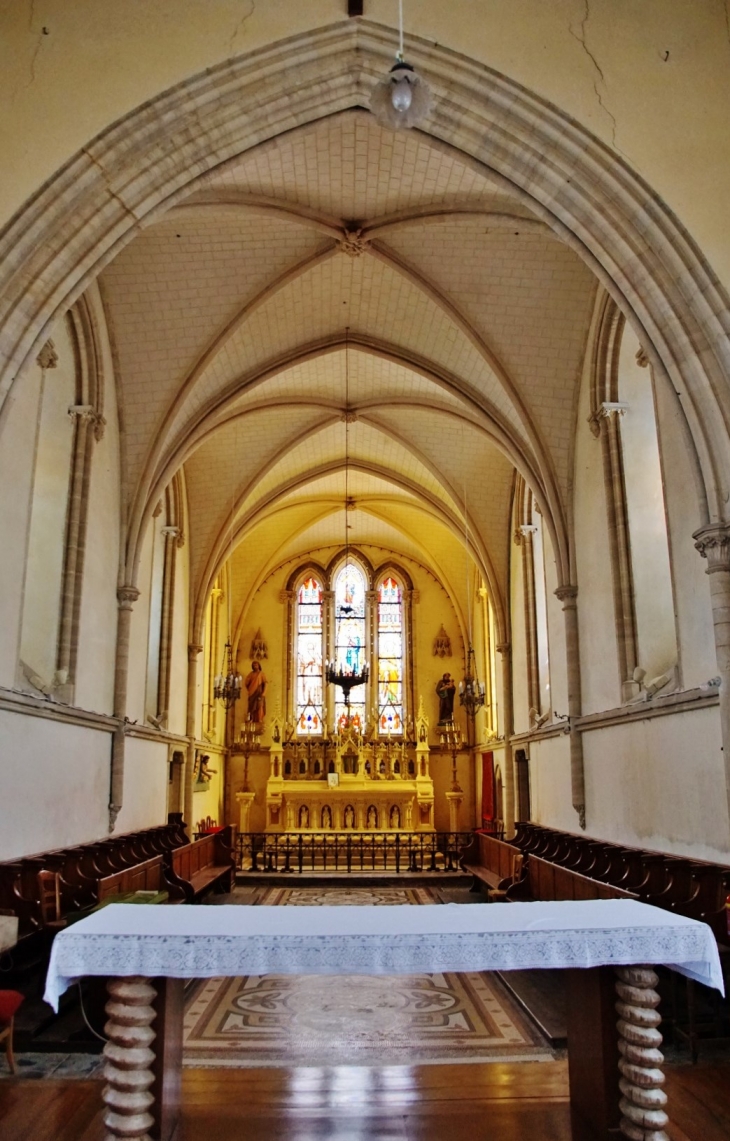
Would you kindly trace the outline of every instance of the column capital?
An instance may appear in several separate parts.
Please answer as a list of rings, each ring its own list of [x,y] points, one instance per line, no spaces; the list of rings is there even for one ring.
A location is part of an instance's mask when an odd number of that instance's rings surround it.
[[[702,557],[707,559],[708,563],[706,573],[711,574],[721,571],[730,571],[730,524],[724,523],[705,525],[692,533],[696,548]]]
[[[503,656],[509,654],[511,647],[510,641],[505,641],[496,644],[496,649],[498,653]]]
[[[554,593],[558,600],[564,603],[564,609],[575,609],[578,592],[578,586],[574,584],[565,584],[556,588]]]
[[[193,662],[202,651],[204,647],[200,644],[188,644],[188,661]]]
[[[138,600],[140,593],[139,589],[132,585],[123,585],[117,589],[117,594],[118,606],[120,610],[132,610],[134,603]]]
[[[180,534],[180,528],[176,526],[166,526],[161,529],[161,534],[167,539],[177,539]]]
[[[93,405],[85,404],[74,405],[69,406],[67,410],[69,417],[92,425],[94,437],[98,443],[103,437],[107,421],[104,417]]]

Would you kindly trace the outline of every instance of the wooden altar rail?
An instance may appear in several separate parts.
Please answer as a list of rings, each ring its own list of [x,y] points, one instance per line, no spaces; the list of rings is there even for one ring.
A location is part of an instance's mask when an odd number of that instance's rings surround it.
[[[725,905],[730,889],[730,866],[655,851],[632,848],[610,842],[558,830],[530,822],[518,822],[516,826],[517,832],[511,843],[525,854],[529,863],[535,857],[629,892],[643,901],[707,923],[720,944],[728,944],[727,912]]]
[[[252,873],[292,873],[338,871],[349,873],[375,871],[395,873],[461,872],[460,859],[472,840],[473,833],[415,832],[368,832],[362,833],[309,832],[305,833],[240,833],[237,838],[237,858],[239,870]]]
[[[97,902],[98,881],[158,857],[188,842],[181,816],[172,813],[167,824],[72,847],[43,852],[0,863],[0,908],[11,910],[19,918],[19,940],[24,940],[42,931],[44,924],[37,874],[44,870],[57,873],[59,878],[61,917],[86,910]]]

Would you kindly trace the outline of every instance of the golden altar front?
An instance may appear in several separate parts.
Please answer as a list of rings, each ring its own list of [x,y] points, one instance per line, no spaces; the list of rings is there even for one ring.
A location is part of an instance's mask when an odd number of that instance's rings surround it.
[[[415,740],[392,737],[365,738],[353,731],[346,731],[331,738],[290,738],[277,741],[275,732],[270,754],[270,772],[266,787],[266,832],[336,832],[434,831],[434,787],[430,772],[427,722],[416,721]],[[244,826],[245,802],[239,797],[242,831],[248,831]]]

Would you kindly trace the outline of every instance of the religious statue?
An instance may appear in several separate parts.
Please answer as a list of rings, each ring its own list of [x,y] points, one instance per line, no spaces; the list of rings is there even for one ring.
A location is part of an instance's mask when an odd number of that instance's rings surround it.
[[[321,826],[322,830],[328,830],[332,829],[332,812],[329,804],[322,807],[321,816]]]
[[[456,689],[456,685],[450,674],[451,673],[445,672],[435,688],[439,699],[439,717],[438,724],[443,725],[453,720],[453,714],[454,700]]]
[[[367,828],[373,830],[377,830],[378,826],[378,814],[375,805],[370,805],[367,811]]]
[[[209,767],[210,758],[209,755],[200,755],[199,760],[194,767],[198,769],[195,778],[196,783],[202,784],[210,782],[213,774],[218,771]]]
[[[260,661],[254,660],[251,664],[251,671],[246,677],[244,683],[248,697],[248,721],[263,724],[266,713],[265,693],[267,682],[266,676],[263,672]]]
[[[344,814],[344,828],[355,828],[355,814],[352,805],[347,805]]]
[[[299,810],[298,819],[298,825],[300,829],[305,829],[309,828],[309,810],[306,805],[302,805]]]
[[[391,829],[400,829],[401,819],[399,806],[393,805],[391,808],[389,816],[389,825]]]

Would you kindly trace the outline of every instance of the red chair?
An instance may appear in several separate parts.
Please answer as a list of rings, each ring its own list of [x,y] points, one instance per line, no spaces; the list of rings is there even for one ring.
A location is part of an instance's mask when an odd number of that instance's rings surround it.
[[[16,1069],[13,1048],[13,1037],[14,1017],[17,1010],[24,1000],[24,996],[19,992],[12,990],[0,990],[0,1042],[5,1041],[5,1052],[11,1073],[16,1074]]]

